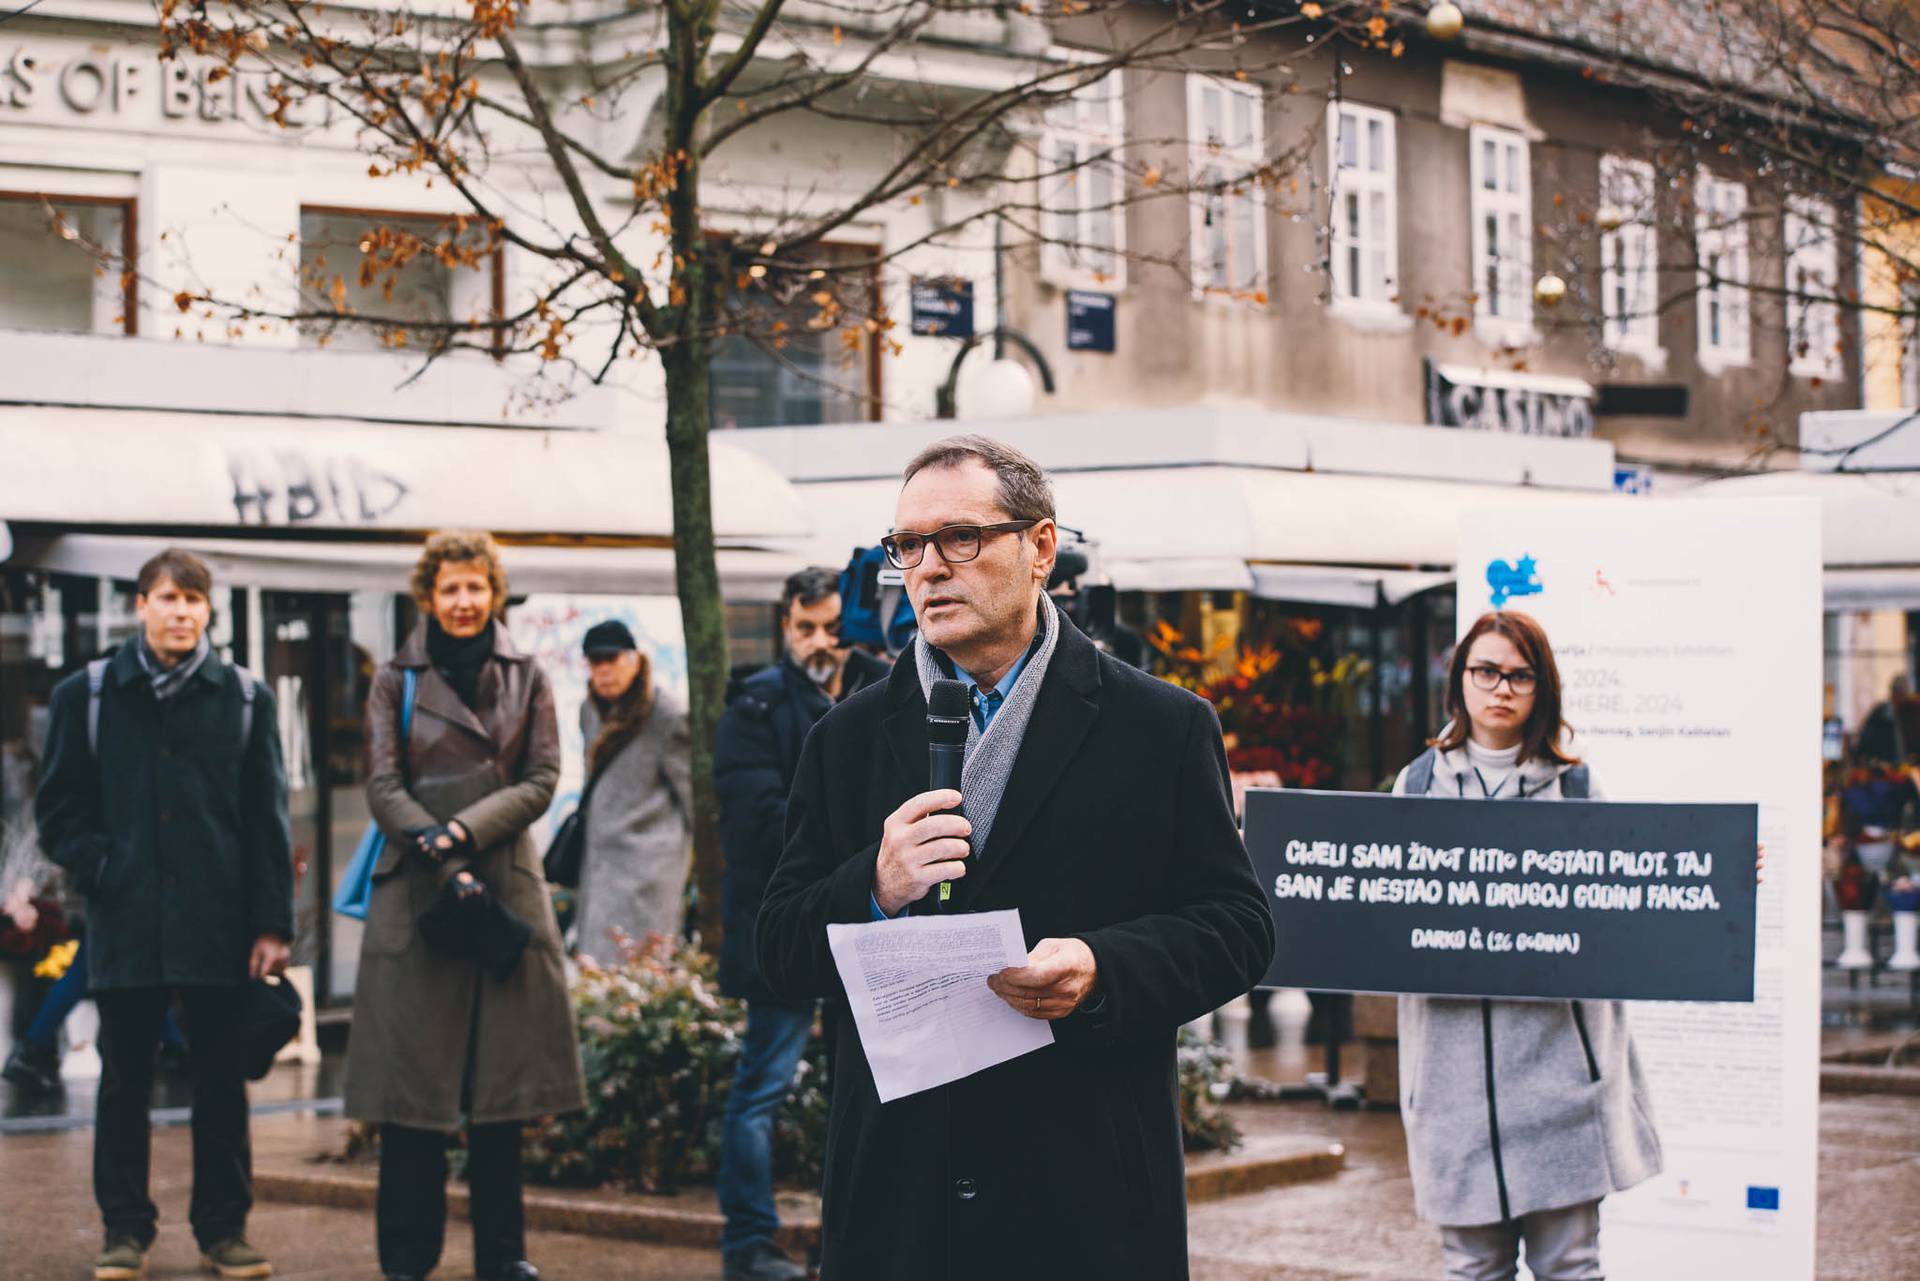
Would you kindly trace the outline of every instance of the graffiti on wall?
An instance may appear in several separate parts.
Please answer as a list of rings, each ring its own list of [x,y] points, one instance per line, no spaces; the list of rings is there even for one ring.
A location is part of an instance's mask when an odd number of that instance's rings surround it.
[[[295,449],[234,453],[227,458],[236,523],[245,526],[376,525],[399,508],[410,492],[406,483],[360,458],[347,455],[313,455]]]

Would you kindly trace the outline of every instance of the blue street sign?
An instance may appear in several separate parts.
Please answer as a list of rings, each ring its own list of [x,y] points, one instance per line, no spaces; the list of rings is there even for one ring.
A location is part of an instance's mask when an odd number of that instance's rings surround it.
[[[1111,353],[1116,350],[1116,297],[1111,294],[1083,291],[1069,291],[1067,295],[1067,345],[1070,350],[1085,350]]]

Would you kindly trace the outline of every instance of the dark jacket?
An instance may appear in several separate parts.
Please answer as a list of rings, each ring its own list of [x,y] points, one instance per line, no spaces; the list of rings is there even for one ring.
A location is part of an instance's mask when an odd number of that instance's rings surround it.
[[[947,1086],[880,1104],[852,1019],[840,1021],[826,1155],[823,1272],[837,1281],[959,1281],[1078,1277],[1175,1281],[1187,1275],[1185,1183],[1176,1081],[1176,1029],[1251,988],[1273,955],[1273,924],[1231,812],[1225,756],[1216,716],[1203,700],[1103,655],[1074,628],[1062,628],[987,846],[953,890],[951,911],[1019,910],[1028,947],[1047,937],[1083,938],[1097,959],[1100,1007],[1053,1022],[1056,1043]],[[886,816],[928,785],[926,706],[913,662],[900,661],[886,685],[863,691],[826,715],[806,744],[789,805],[786,847],[759,920],[758,958],[767,983],[784,1000],[843,994],[828,947],[827,924],[868,922],[879,835]],[[933,895],[910,910],[935,911]]]
[[[105,675],[98,720],[98,761],[88,739],[88,677],[83,668],[55,687],[36,810],[42,847],[87,901],[90,990],[167,986],[231,986],[246,983],[250,948],[261,934],[293,939],[291,842],[276,708],[269,690],[257,688],[248,742],[240,742],[244,708],[241,678],[235,668],[211,654],[179,693],[164,703],[155,699],[134,638],[115,652]]]
[[[376,868],[363,937],[345,1088],[345,1112],[356,1120],[446,1131],[460,1127],[463,1107],[475,1124],[532,1119],[584,1106],[584,1086],[575,1025],[566,988],[561,940],[529,827],[549,808],[559,772],[560,744],[553,695],[545,674],[496,627],[494,656],[481,669],[475,708],[469,708],[428,660],[422,627],[375,678],[366,715],[370,808],[388,841]],[[533,940],[505,982],[482,977],[474,960],[438,951],[420,938],[415,923],[449,878],[468,869],[512,912],[533,927]],[[471,833],[478,853],[435,868],[423,862],[403,833],[456,818]],[[405,670],[416,670],[417,684],[410,734],[403,743],[399,730]]]
[[[787,800],[806,737],[816,722],[833,706],[832,700],[790,661],[783,660],[743,681],[717,726],[713,761],[725,866],[722,893],[724,917],[719,979],[723,994],[748,1000],[770,1000],[773,994],[759,981],[753,932],[765,889],[782,852]],[[850,653],[843,675],[843,699],[884,678],[888,670],[885,662],[856,649]]]

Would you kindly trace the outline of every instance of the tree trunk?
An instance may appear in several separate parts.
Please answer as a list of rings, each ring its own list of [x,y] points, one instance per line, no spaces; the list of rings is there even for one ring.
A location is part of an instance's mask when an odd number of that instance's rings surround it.
[[[710,346],[703,338],[667,346],[662,352],[666,375],[668,440],[674,529],[675,575],[687,656],[692,765],[694,857],[693,874],[697,892],[697,922],[703,950],[717,955],[722,935],[721,888],[724,860],[719,837],[717,797],[711,765],[715,730],[724,705],[727,667],[724,613],[714,550],[709,452],[710,400],[709,384]]]

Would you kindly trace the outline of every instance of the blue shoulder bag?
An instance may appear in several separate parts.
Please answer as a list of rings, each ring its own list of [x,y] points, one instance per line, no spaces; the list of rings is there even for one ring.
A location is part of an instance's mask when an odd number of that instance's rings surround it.
[[[368,911],[375,869],[387,840],[376,822],[371,820],[352,857],[332,902],[333,912],[365,921]],[[416,670],[409,668],[404,671],[403,700],[400,723],[402,760],[406,750],[417,681]]]

